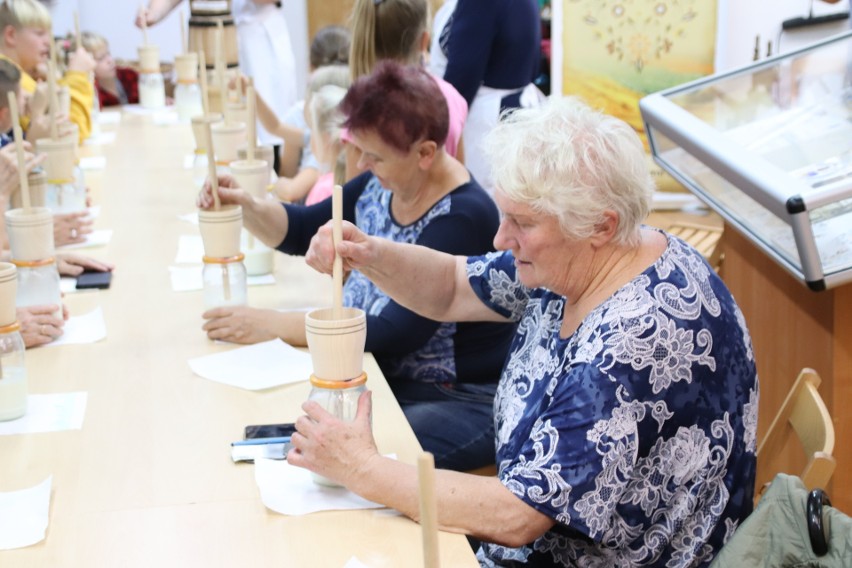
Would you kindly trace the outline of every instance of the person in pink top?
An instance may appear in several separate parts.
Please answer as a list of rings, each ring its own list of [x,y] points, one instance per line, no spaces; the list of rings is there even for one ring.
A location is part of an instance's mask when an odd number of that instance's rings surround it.
[[[307,195],[305,205],[311,205],[330,198],[334,184],[342,185],[345,183],[345,158],[341,136],[342,125],[344,118],[339,108],[340,103],[346,94],[347,90],[335,85],[325,85],[311,96],[305,118],[311,131],[311,149],[320,167],[321,175]]]
[[[352,16],[352,35],[349,62],[353,80],[371,73],[378,60],[391,59],[404,64],[422,66],[430,45],[429,24],[429,6],[427,0],[355,0]],[[464,161],[462,135],[468,112],[467,102],[451,84],[432,74],[447,102],[450,121],[445,147],[447,153],[459,160]],[[357,174],[357,150],[350,144],[346,144],[347,180]],[[342,140],[346,141],[347,136],[344,131]]]

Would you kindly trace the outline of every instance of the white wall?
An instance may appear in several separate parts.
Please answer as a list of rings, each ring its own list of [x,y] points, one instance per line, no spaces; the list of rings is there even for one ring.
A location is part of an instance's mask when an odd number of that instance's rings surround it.
[[[849,29],[849,20],[838,24],[829,24],[781,34],[781,22],[791,17],[807,16],[812,0],[719,0],[719,33],[717,44],[716,69],[722,71],[748,64],[752,61],[756,36],[760,35],[761,57],[765,57],[769,41],[773,42],[773,54],[778,52],[779,38],[782,53],[825,37]],[[75,10],[79,11],[82,30],[96,31],[108,39],[114,56],[125,59],[136,59],[136,47],[142,42],[142,32],[132,25],[139,3],[125,0],[56,0],[53,4],[54,30],[58,35],[73,30],[73,15]],[[285,0],[284,6],[297,63],[297,84],[301,97],[306,81],[308,63],[307,0]],[[171,60],[180,50],[179,10],[175,10],[162,22],[149,30],[149,41],[160,46],[162,60]],[[833,5],[815,0],[812,7],[815,15],[848,11],[850,0],[844,0]],[[185,18],[189,17],[188,2],[182,6]]]
[[[120,59],[132,60],[137,58],[137,48],[143,41],[142,32],[132,24],[141,3],[127,0],[56,0],[51,4],[54,23],[54,33],[59,35],[74,31],[74,12],[78,13],[82,31],[95,31],[108,39],[113,56]],[[299,95],[302,96],[306,82],[308,65],[308,36],[306,0],[284,0],[284,10],[297,63],[297,83]],[[183,11],[185,21],[189,18],[189,2],[185,2],[160,23],[148,30],[149,42],[159,45],[161,60],[170,62],[181,49],[180,19],[179,10]]]
[[[760,36],[760,56],[765,59],[769,41],[772,45],[772,53],[777,55],[779,43],[781,52],[788,52],[828,36],[843,32],[849,29],[849,19],[839,23],[825,24],[781,33],[781,23],[790,18],[807,16],[812,2],[814,16],[849,11],[849,0],[844,0],[832,5],[821,1],[801,0],[719,0],[719,21],[717,45],[716,70],[722,71],[746,65],[752,61],[757,36]]]

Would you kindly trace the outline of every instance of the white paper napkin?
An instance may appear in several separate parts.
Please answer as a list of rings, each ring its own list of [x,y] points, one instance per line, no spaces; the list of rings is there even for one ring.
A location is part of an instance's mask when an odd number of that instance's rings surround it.
[[[203,241],[200,235],[181,235],[179,239],[178,248],[174,263],[179,264],[201,264],[204,253]]]
[[[285,461],[260,459],[255,461],[255,479],[261,494],[261,500],[267,508],[285,515],[301,515],[319,511],[332,510],[344,510],[384,508],[384,506],[364,499],[342,487],[327,487],[314,482],[308,470],[291,465]]]
[[[173,291],[179,292],[203,290],[203,286],[202,265],[195,266],[182,266],[178,267],[174,266],[169,266],[170,277]],[[273,274],[247,276],[247,286],[271,285],[275,284],[275,278]]]
[[[105,124],[119,124],[121,120],[121,112],[117,111],[102,111],[98,113],[97,122],[102,125]]]
[[[102,132],[84,140],[83,145],[85,146],[89,146],[108,145],[114,143],[116,139],[116,132]]]
[[[43,347],[51,347],[61,345],[94,343],[106,338],[106,328],[102,310],[99,305],[97,308],[85,314],[77,316],[72,316],[65,323],[63,330],[63,335],[51,342]]]
[[[11,435],[81,429],[84,417],[87,401],[87,392],[72,392],[67,393],[28,395],[27,400],[27,411],[25,415],[15,420],[0,422],[0,435]]]
[[[101,246],[107,245],[111,239],[113,232],[111,229],[102,229],[100,230],[94,230],[93,232],[86,235],[86,240],[80,243],[68,244],[57,248],[61,250],[68,250]]]
[[[199,224],[197,211],[191,213],[179,215],[180,220],[186,221],[192,224],[197,226]]]
[[[105,168],[106,164],[106,156],[87,156],[81,158],[79,164],[82,170],[101,170]]]
[[[307,380],[312,372],[312,365],[309,353],[294,348],[279,339],[237,348],[227,351],[191,359],[187,362],[194,373],[209,380],[250,390],[259,390]]]
[[[52,480],[51,476],[33,488],[16,491],[0,493],[0,549],[5,550],[20,548],[32,545],[44,540],[49,520],[49,510]]]

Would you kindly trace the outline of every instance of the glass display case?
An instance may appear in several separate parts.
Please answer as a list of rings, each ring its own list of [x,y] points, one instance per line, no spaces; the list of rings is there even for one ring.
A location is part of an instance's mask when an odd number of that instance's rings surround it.
[[[712,76],[647,96],[640,101],[640,108],[655,161],[750,239],[782,267],[813,290],[824,290],[852,281],[852,31],[794,52],[780,55],[731,72]]]

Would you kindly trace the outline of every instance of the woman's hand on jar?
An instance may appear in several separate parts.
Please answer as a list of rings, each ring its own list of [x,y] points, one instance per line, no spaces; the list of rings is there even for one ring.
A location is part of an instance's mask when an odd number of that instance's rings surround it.
[[[268,324],[275,319],[273,310],[265,310],[243,306],[213,308],[203,313],[202,317],[207,320],[202,327],[210,339],[243,344],[252,344],[274,339],[278,336],[273,330],[269,329]]]
[[[249,203],[253,198],[251,195],[240,187],[234,177],[227,175],[220,175],[217,177],[218,183],[218,193],[220,204],[225,205],[234,204],[243,206]],[[209,178],[206,179],[197,199],[197,206],[201,209],[206,210],[214,208],[214,202],[212,186]]]
[[[71,213],[54,215],[54,242],[56,246],[60,246],[68,244],[80,243],[86,241],[86,236],[93,231],[92,227],[93,221],[89,215],[88,211],[81,211]]]
[[[368,470],[373,459],[380,458],[372,433],[371,423],[372,395],[371,390],[361,394],[355,419],[351,422],[343,421],[329,413],[316,402],[309,400],[301,405],[306,414],[298,418],[295,423],[296,431],[291,438],[292,447],[287,456],[288,463],[305,468],[346,486],[348,480],[354,480],[359,474]]]
[[[340,254],[344,262],[344,270],[360,269],[373,263],[377,257],[378,253],[376,239],[370,237],[357,228],[354,224],[347,221],[342,221],[342,242],[338,244],[337,250]],[[329,221],[319,229],[311,240],[310,246],[305,256],[306,263],[319,272],[328,274],[332,273],[335,250],[333,243],[333,222]]]
[[[16,308],[16,314],[21,327],[20,332],[27,348],[43,345],[52,341],[63,334],[64,319],[54,316],[60,306],[54,305],[41,305]]]

